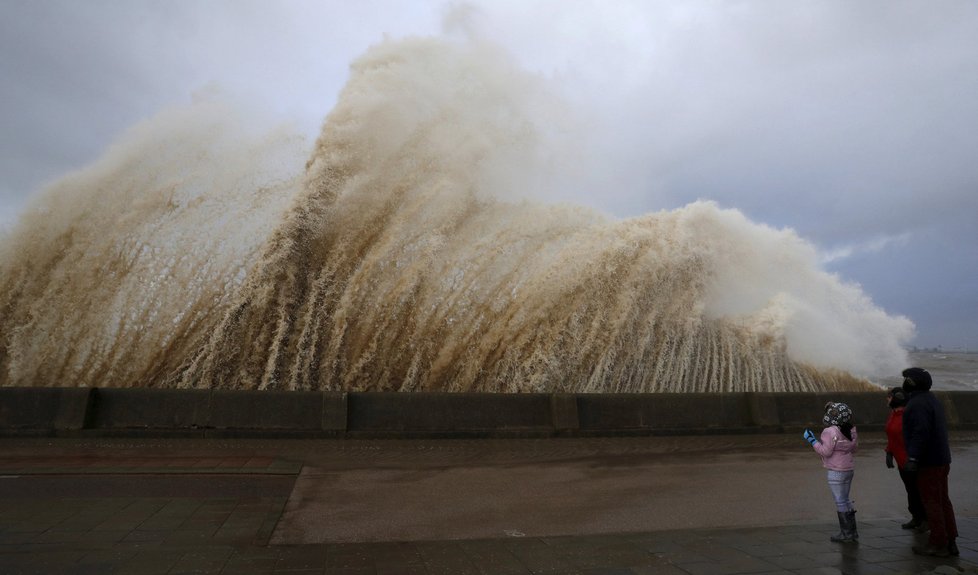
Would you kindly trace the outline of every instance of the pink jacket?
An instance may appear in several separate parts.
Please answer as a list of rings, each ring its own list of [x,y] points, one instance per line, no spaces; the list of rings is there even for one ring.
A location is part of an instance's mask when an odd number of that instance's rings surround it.
[[[854,456],[858,446],[858,435],[855,425],[851,430],[852,441],[848,440],[837,426],[830,426],[823,430],[820,437],[820,442],[816,442],[813,446],[814,450],[822,457],[824,467],[831,470],[840,471],[847,471],[854,470]]]

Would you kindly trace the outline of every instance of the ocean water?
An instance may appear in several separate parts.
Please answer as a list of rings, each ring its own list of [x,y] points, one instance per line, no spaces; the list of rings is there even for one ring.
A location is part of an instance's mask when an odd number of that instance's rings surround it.
[[[978,352],[966,352],[916,351],[910,353],[910,361],[912,366],[921,367],[928,370],[931,374],[934,381],[934,390],[951,391],[978,391]],[[875,383],[889,387],[901,385],[902,379],[899,374],[902,368],[896,368],[894,376],[871,379]]]

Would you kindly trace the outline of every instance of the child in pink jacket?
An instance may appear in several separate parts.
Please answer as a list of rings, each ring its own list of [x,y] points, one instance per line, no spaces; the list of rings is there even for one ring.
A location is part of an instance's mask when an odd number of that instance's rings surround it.
[[[803,436],[821,457],[824,466],[827,470],[828,483],[837,507],[837,513],[840,526],[840,533],[830,538],[833,542],[854,543],[858,541],[858,534],[855,519],[855,511],[849,496],[855,463],[854,455],[858,446],[858,436],[856,428],[852,423],[852,411],[845,403],[830,402],[825,405],[823,421],[826,426],[818,439],[810,429],[805,430]]]

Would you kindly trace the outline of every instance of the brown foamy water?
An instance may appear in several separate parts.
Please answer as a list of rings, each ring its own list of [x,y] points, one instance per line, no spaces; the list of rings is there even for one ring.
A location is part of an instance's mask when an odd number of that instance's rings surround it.
[[[547,94],[542,86],[489,47],[416,39],[377,45],[352,65],[350,80],[312,149],[285,129],[262,132],[219,103],[207,102],[168,111],[134,129],[97,163],[46,188],[4,241],[0,255],[0,385],[151,386],[263,389],[631,392],[862,389],[872,385],[862,377],[904,366],[912,323],[883,313],[860,290],[821,270],[816,250],[789,230],[774,230],[708,202],[617,221],[591,209],[533,201],[531,191],[541,187],[540,165],[548,162]]]

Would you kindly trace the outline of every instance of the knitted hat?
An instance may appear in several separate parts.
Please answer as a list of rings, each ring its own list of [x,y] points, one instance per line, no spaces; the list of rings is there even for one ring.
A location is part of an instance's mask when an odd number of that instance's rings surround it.
[[[931,376],[927,370],[917,367],[913,367],[903,370],[902,374],[904,378],[903,389],[908,392],[917,391],[926,391],[930,389],[932,385],[932,380]]]
[[[825,405],[825,414],[822,421],[827,425],[841,426],[842,425],[851,424],[853,415],[851,410],[845,403],[830,402]]]

